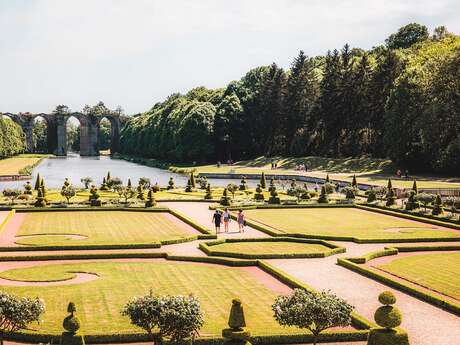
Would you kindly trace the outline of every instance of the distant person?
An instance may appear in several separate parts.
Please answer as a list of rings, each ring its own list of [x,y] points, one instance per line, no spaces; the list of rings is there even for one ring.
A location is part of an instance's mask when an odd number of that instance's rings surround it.
[[[408,179],[409,177],[409,172],[407,168],[405,171],[405,178]]]
[[[225,234],[226,233],[228,233],[229,225],[229,224],[231,220],[230,213],[228,209],[229,208],[225,208],[223,215],[224,227]]]
[[[217,163],[217,168],[220,168],[221,167],[221,163],[219,160]]]
[[[306,162],[304,165],[305,172],[308,172],[308,165]]]
[[[218,233],[220,233],[220,226],[222,222],[222,215],[220,211],[218,210],[216,210],[213,216],[213,217],[212,221],[214,222],[216,231],[216,235]]]
[[[402,174],[400,169],[397,169],[396,174],[397,177],[400,178],[401,178],[401,174]]]
[[[237,217],[238,227],[239,225],[239,230],[240,234],[242,231],[244,234],[245,220],[245,216],[242,209],[240,209]]]

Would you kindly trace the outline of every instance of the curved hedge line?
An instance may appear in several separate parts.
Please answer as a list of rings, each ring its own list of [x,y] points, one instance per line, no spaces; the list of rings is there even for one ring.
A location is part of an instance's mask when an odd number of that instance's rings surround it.
[[[208,255],[213,256],[219,256],[235,258],[250,259],[273,259],[306,258],[322,258],[340,253],[344,253],[346,249],[322,240],[299,239],[287,237],[270,237],[268,238],[254,238],[232,239],[224,239],[210,242],[200,243],[199,248]],[[331,249],[322,252],[314,253],[297,253],[285,254],[281,253],[277,254],[248,254],[213,250],[213,246],[215,246],[226,243],[238,243],[240,242],[293,242],[307,244],[320,244]]]

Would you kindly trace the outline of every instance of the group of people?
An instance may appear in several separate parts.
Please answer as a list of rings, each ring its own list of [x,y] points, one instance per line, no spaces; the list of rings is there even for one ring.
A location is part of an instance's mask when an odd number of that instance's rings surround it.
[[[229,232],[229,224],[231,221],[231,217],[228,208],[225,208],[223,212],[217,209],[216,210],[213,216],[212,220],[214,223],[216,231],[216,233],[220,233],[220,229],[222,222],[224,225],[224,232],[227,233]],[[243,232],[244,234],[244,228],[246,224],[244,212],[241,208],[238,212],[237,219],[238,228],[240,233]]]
[[[395,175],[399,178],[403,177],[402,176],[402,171],[399,169],[397,169]],[[404,173],[404,176],[407,180],[409,177],[409,171],[406,169]]]

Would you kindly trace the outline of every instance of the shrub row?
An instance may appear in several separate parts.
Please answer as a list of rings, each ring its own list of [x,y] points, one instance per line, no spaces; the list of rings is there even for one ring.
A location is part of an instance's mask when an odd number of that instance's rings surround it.
[[[2,232],[4,228],[8,223],[13,216],[14,216],[15,212],[15,210],[9,210],[9,212],[7,216],[4,219],[0,225],[0,233]]]
[[[440,245],[438,246],[412,246],[408,247],[402,246],[396,246],[392,247],[392,249],[396,249],[400,252],[407,252],[428,251],[460,251],[460,245]]]
[[[36,246],[0,247],[0,252],[10,252],[41,251],[49,251],[72,250],[101,250],[108,249],[106,250],[123,249],[144,249],[161,248],[161,242],[154,242],[152,243],[124,244],[114,244],[92,245],[74,245],[52,246]]]
[[[394,248],[386,248],[386,249],[373,252],[372,252],[361,257],[349,258],[346,259],[350,261],[357,264],[363,264],[373,259],[385,256],[397,255],[398,253],[398,249]]]
[[[446,299],[432,293],[414,287],[405,282],[395,280],[374,271],[362,265],[355,263],[348,259],[343,259],[339,258],[337,261],[338,264],[353,271],[397,289],[422,300],[460,316],[460,304],[454,303]]]
[[[377,205],[356,205],[355,207],[366,210],[384,214],[402,218],[407,219],[413,220],[426,223],[433,225],[448,227],[453,229],[460,230],[460,224],[455,224],[455,220],[443,219],[439,219],[438,217],[431,215],[414,214],[413,212],[405,210],[399,209],[395,209]]]
[[[229,239],[210,242],[200,243],[199,248],[208,255],[215,256],[221,256],[234,258],[253,259],[266,259],[299,258],[323,258],[332,255],[346,252],[345,248],[340,247],[326,241],[318,240],[299,239],[286,237],[271,237],[269,238],[258,238],[236,239]],[[281,253],[277,254],[250,254],[238,253],[214,250],[212,247],[218,245],[226,243],[237,243],[239,242],[294,242],[308,244],[320,244],[331,249],[329,250],[318,253],[297,253],[285,254]]]
[[[110,211],[117,211],[140,212],[172,212],[169,208],[165,207],[145,208],[140,207],[136,208],[124,207],[76,207],[54,208],[39,208],[35,207],[33,208],[16,208],[16,211],[21,213],[34,212],[38,213],[43,212],[77,212],[92,211],[96,212],[101,211],[99,212]],[[10,210],[11,208],[5,208]]]

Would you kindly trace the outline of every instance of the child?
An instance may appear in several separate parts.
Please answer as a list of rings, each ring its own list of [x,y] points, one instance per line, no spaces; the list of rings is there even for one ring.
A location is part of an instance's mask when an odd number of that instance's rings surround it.
[[[245,220],[245,216],[242,209],[240,209],[238,215],[237,220],[239,228],[239,231],[244,233]]]

